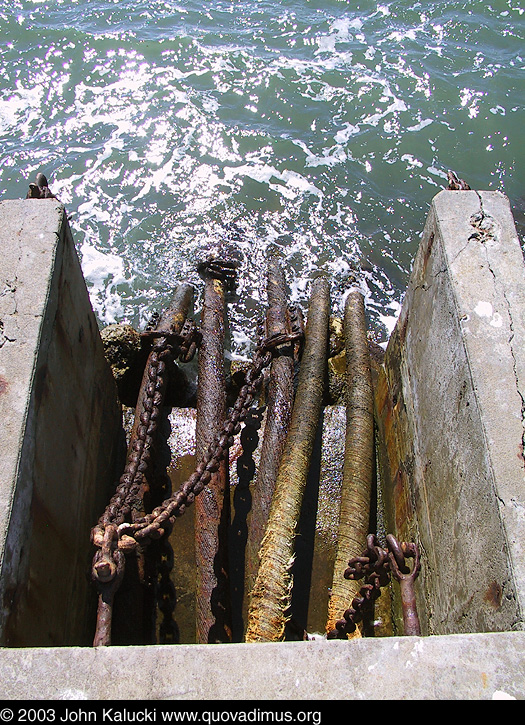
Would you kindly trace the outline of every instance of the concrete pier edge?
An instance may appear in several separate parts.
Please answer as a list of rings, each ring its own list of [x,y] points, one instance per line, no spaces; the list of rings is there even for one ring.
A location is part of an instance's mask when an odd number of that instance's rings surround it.
[[[15,647],[69,643],[88,644],[92,636],[89,623],[93,615],[92,586],[87,576],[90,529],[114,489],[121,415],[115,382],[106,359],[96,321],[63,205],[54,200],[29,200],[0,201],[0,446],[2,453],[0,468],[0,644]]]
[[[525,699],[525,632],[425,637],[400,637],[354,640],[349,642],[320,640],[307,642],[210,645],[160,645],[141,647],[8,649],[0,651],[0,688],[4,698],[11,700],[123,700],[143,701],[166,700],[260,700],[273,701],[302,700],[314,711],[316,700],[468,700]]]
[[[423,570],[416,590],[425,636],[262,644],[168,645],[93,648],[89,646],[35,646],[30,641],[0,648],[0,699],[11,700],[433,700],[476,700],[525,699],[524,563],[525,493],[524,463],[525,267],[507,199],[497,192],[442,192],[433,200],[397,326],[388,345],[383,376],[376,392],[376,406],[383,416],[386,445],[382,453],[382,472],[390,501],[387,526],[395,535],[417,540],[424,550]],[[61,205],[38,201],[2,202],[3,248],[16,238],[16,275],[6,266],[0,303],[0,374],[8,383],[15,364],[3,370],[4,352],[14,352],[13,315],[21,315],[14,295],[24,273],[28,281],[35,267],[43,272],[23,324],[30,325],[34,348],[25,361],[26,400],[35,399],[34,384],[50,374],[37,351],[42,339],[54,362],[64,342],[81,339],[77,317],[58,326],[67,333],[53,343],[57,304],[51,320],[45,317],[51,289],[60,290],[54,265],[69,255],[69,273],[75,269],[75,299],[91,321],[92,314]],[[23,448],[31,402],[17,409],[15,422],[2,410],[18,453],[9,446],[0,487],[4,543],[11,537],[19,563],[26,561],[24,544],[35,521],[26,511],[41,512],[30,499],[35,482],[32,474],[23,482],[26,495],[23,511],[16,513],[16,485],[27,466],[14,459]],[[3,644],[10,644],[5,624],[14,612],[13,633],[19,616],[13,605],[27,597],[27,583],[36,574],[27,563],[19,571],[7,560],[11,589],[3,582]],[[9,527],[18,520],[26,524],[22,534]],[[100,351],[95,334],[93,345],[96,360]],[[2,383],[3,402],[11,391]],[[96,506],[86,519],[94,520]]]
[[[424,560],[417,593],[423,635],[524,629],[525,587],[523,549],[525,541],[525,464],[523,455],[525,380],[525,265],[507,197],[496,191],[445,191],[434,196],[399,317],[388,344],[383,374],[376,391],[382,453],[383,486],[388,529],[402,539],[418,541]]]

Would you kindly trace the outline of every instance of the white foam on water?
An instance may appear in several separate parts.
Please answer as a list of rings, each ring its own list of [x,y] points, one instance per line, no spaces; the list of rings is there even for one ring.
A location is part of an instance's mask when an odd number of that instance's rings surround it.
[[[378,314],[379,319],[386,329],[389,337],[391,335],[394,329],[400,314],[401,310],[401,303],[393,301],[387,306],[386,310],[391,310],[391,314]]]
[[[359,132],[359,126],[353,124],[348,122],[343,123],[344,128],[338,131],[335,135],[334,140],[339,144],[343,144],[347,142],[351,137]]]
[[[418,238],[432,196],[446,184],[446,170],[472,148],[480,149],[462,173],[471,185],[521,187],[515,157],[518,104],[508,104],[508,89],[522,67],[522,55],[514,21],[523,11],[509,3],[504,15],[481,3],[460,10],[449,0],[427,3],[422,10],[405,3],[377,2],[365,15],[343,3],[276,2],[270,14],[265,4],[207,3],[204,10],[185,2],[152,3],[140,10],[127,0],[99,8],[80,0],[48,7],[43,3],[6,5],[1,15],[11,34],[0,50],[4,71],[0,84],[0,130],[3,140],[0,164],[0,183],[7,196],[19,197],[20,181],[44,170],[68,211],[95,308],[103,322],[128,316],[147,317],[148,306],[166,301],[175,282],[194,270],[195,259],[223,242],[237,249],[242,259],[241,297],[232,308],[233,325],[248,331],[265,300],[263,280],[268,252],[275,247],[291,277],[294,297],[306,306],[309,283],[320,268],[332,273],[336,300],[344,289],[347,270],[367,258],[366,301],[373,327],[391,330],[398,310],[389,306],[405,289]],[[235,355],[247,344],[241,335],[234,339]],[[509,44],[503,64],[499,39]]]
[[[118,289],[118,285],[128,285],[132,279],[125,272],[123,259],[118,255],[101,252],[85,241],[80,248],[81,263],[84,276],[89,289],[91,301],[98,318],[106,325],[123,321],[124,315],[124,309]]]

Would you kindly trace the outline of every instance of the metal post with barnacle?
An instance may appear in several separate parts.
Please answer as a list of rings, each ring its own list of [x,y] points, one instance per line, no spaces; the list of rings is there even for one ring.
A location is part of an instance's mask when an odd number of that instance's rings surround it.
[[[349,602],[357,593],[357,587],[354,582],[343,577],[344,570],[349,559],[359,554],[361,543],[369,530],[374,461],[374,413],[370,358],[367,335],[364,299],[362,293],[356,286],[349,290],[345,304],[344,322],[346,357],[346,425],[345,448],[339,518],[338,537],[326,629],[331,632]]]
[[[318,277],[312,284],[305,336],[305,342],[291,422],[280,464],[266,530],[260,549],[260,564],[256,580],[250,595],[250,603],[245,641],[249,642],[278,641],[284,639],[286,623],[289,617],[292,585],[291,571],[295,550],[295,536],[315,438],[320,418],[323,398],[330,305],[330,285],[326,278]]]

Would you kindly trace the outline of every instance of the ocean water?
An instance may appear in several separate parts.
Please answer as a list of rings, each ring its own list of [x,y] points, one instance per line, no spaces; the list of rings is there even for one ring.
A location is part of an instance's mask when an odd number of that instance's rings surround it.
[[[525,10],[523,0],[349,2],[342,0],[53,0],[0,0],[0,199],[22,198],[38,170],[46,174],[52,189],[65,204],[99,325],[126,321],[138,327],[167,305],[176,282],[188,279],[196,283],[198,310],[202,285],[196,271],[197,262],[216,252],[236,259],[240,263],[236,298],[229,304],[233,356],[249,355],[256,319],[264,309],[266,258],[277,254],[285,269],[292,300],[306,307],[311,279],[322,270],[331,276],[334,315],[341,311],[350,274],[358,269],[374,336],[384,343],[397,316],[431,199],[446,185],[446,170],[453,169],[474,188],[504,191],[510,199],[521,225],[525,213],[524,56]]]

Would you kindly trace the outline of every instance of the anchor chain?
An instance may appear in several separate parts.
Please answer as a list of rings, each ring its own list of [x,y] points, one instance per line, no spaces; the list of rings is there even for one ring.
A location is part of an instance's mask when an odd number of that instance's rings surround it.
[[[144,389],[143,410],[133,443],[129,452],[124,470],[116,490],[98,523],[92,532],[92,542],[102,548],[105,537],[105,529],[111,524],[118,526],[134,511],[139,509],[142,502],[141,491],[143,477],[147,470],[151,456],[153,440],[158,424],[163,397],[162,393],[166,384],[166,365],[177,359],[188,363],[195,351],[200,338],[195,323],[186,320],[179,334],[163,331],[149,331],[142,334],[153,339],[152,350],[148,359],[148,382]],[[119,541],[119,548],[126,548],[125,542]],[[135,544],[128,542],[133,549]]]
[[[114,597],[123,579],[125,567],[125,554],[135,550],[138,544],[130,537],[119,537],[118,526],[129,516],[135,518],[142,505],[144,489],[144,476],[148,468],[154,437],[158,423],[167,380],[167,364],[178,358],[187,359],[198,343],[199,334],[193,322],[182,326],[179,334],[165,329],[160,336],[155,335],[144,378],[142,410],[133,435],[124,471],[114,494],[91,534],[92,543],[100,549],[94,555],[92,567],[92,578],[99,592],[94,646],[110,644]]]
[[[127,549],[129,538],[133,537],[137,543],[147,544],[148,539],[158,539],[171,529],[176,518],[182,515],[208,483],[212,474],[216,472],[228,449],[232,446],[234,437],[240,430],[241,424],[246,417],[263,379],[263,371],[270,364],[277,346],[286,343],[298,341],[302,336],[302,332],[293,332],[288,335],[275,335],[262,341],[257,348],[250,368],[245,375],[245,381],[238,394],[237,400],[231,409],[224,424],[193,473],[172,497],[167,499],[150,513],[132,523],[122,523],[118,528],[119,542],[123,541],[122,548]]]
[[[112,600],[123,576],[125,555],[148,545],[151,541],[158,540],[170,531],[177,517],[181,516],[205,487],[225,456],[248,413],[264,377],[264,370],[271,362],[279,346],[285,344],[302,344],[304,334],[299,313],[293,312],[295,324],[290,334],[277,334],[259,341],[251,365],[246,374],[244,382],[222,428],[196,468],[194,472],[178,490],[150,513],[139,517],[138,512],[142,504],[142,481],[150,460],[154,434],[158,424],[163,397],[162,391],[166,383],[166,363],[177,358],[186,361],[190,359],[201,339],[194,323],[186,321],[179,335],[155,330],[144,332],[145,337],[153,339],[153,346],[148,361],[148,381],[144,390],[143,409],[135,438],[116,491],[92,532],[91,538],[93,545],[99,548],[93,559],[92,576],[99,590],[99,610],[94,644],[109,644],[110,637]],[[104,607],[105,599],[111,603]]]
[[[403,614],[406,635],[419,635],[420,631],[413,586],[420,570],[420,556],[418,546],[414,543],[399,542],[391,533],[386,538],[387,547],[382,549],[375,534],[368,534],[367,539],[367,547],[362,556],[352,558],[348,563],[348,567],[344,572],[345,579],[358,580],[364,578],[365,582],[359,591],[359,595],[354,597],[349,608],[345,611],[342,619],[337,621],[333,630],[328,633],[328,639],[345,639],[356,630],[356,624],[360,622],[366,614],[372,611],[374,602],[380,597],[382,587],[389,585],[391,575],[400,583]],[[405,558],[414,558],[414,565],[411,571],[406,564]]]

